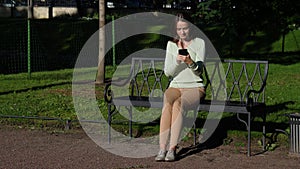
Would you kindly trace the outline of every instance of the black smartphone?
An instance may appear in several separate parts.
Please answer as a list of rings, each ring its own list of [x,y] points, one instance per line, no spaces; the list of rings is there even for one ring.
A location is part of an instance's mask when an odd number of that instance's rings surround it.
[[[181,56],[182,55],[187,56],[189,54],[187,50],[188,49],[179,49],[178,52]]]

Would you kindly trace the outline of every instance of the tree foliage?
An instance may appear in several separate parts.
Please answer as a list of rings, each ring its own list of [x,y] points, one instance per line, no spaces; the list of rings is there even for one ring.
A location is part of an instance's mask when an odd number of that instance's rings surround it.
[[[201,17],[202,21],[206,24],[217,24],[215,23],[223,24],[229,29],[230,27],[235,29],[239,33],[254,33],[258,31],[274,31],[287,33],[288,31],[299,28],[300,16],[299,14],[300,4],[298,0],[267,0],[263,1],[257,0],[245,0],[241,1],[237,0],[207,0],[198,4],[197,16]]]
[[[263,32],[273,38],[279,39],[282,35],[282,51],[284,51],[284,40],[285,36],[288,32],[300,28],[300,13],[299,15],[300,4],[298,0],[267,0],[263,1],[259,0],[245,0],[241,1],[237,0],[206,0],[199,3],[197,7],[197,12],[194,16],[200,20],[202,25],[218,25],[222,27],[221,36],[229,39],[230,45],[235,40],[238,44],[247,41],[246,38],[254,35],[258,32]],[[231,46],[229,50],[232,50]]]

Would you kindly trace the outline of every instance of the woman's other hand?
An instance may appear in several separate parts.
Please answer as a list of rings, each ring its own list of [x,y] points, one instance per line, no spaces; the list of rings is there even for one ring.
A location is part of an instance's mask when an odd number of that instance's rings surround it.
[[[181,60],[180,61],[185,63],[189,65],[193,63],[194,62],[191,58],[190,55],[185,55],[187,56],[183,55],[178,55],[177,58],[177,60]]]

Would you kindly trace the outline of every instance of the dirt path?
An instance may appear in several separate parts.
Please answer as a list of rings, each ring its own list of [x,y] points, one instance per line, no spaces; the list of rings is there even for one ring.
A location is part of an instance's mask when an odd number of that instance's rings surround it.
[[[57,169],[61,168],[66,169],[90,169],[95,168],[102,169],[136,169],[141,168],[154,169],[158,168],[175,169],[185,169],[212,168],[225,169],[229,168],[246,169],[258,169],[262,168],[267,169],[293,169],[300,168],[300,158],[292,156],[288,154],[288,149],[281,147],[272,152],[268,152],[248,158],[244,153],[237,152],[232,146],[220,146],[213,149],[200,151],[172,163],[160,162],[155,162],[153,157],[149,158],[138,159],[126,158],[114,155],[102,149],[86,136],[84,132],[80,131],[69,133],[51,133],[44,131],[36,130],[20,129],[4,126],[0,126],[0,169],[20,169],[24,168],[33,169]]]

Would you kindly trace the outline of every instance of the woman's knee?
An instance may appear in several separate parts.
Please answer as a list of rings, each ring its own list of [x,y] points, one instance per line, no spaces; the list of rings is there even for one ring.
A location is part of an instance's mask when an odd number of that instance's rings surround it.
[[[179,98],[181,94],[179,89],[173,88],[169,88],[165,91],[164,96],[164,100],[166,103],[173,104],[174,101]]]

